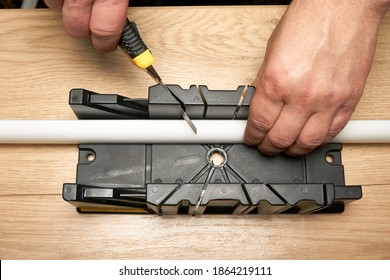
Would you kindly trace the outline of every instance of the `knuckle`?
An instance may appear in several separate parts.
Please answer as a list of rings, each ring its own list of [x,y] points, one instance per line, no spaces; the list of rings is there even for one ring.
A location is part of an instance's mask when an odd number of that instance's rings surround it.
[[[362,88],[358,86],[351,86],[336,84],[333,88],[324,94],[324,100],[325,104],[329,107],[340,107],[341,105],[341,110],[345,110],[347,111],[351,110],[355,107],[359,100],[363,92]]]
[[[320,137],[316,136],[318,137],[313,137],[305,139],[300,139],[297,141],[299,146],[305,150],[312,150],[316,148],[321,145],[323,141],[323,137]]]
[[[117,29],[112,27],[91,27],[91,32],[95,38],[102,39],[110,39],[120,34],[120,30]]]
[[[331,127],[329,131],[328,132],[328,136],[334,137],[340,133],[344,126],[334,126],[336,127]]]
[[[252,117],[250,120],[251,124],[255,130],[265,132],[267,132],[272,128],[273,124],[272,122],[265,119],[261,117]]]
[[[343,129],[345,127],[346,123],[342,122],[344,123],[341,123],[335,124],[331,126],[328,132],[328,136],[333,137],[334,137],[340,133]]]
[[[295,141],[295,139],[291,137],[285,136],[277,136],[269,135],[269,141],[272,145],[278,149],[284,150],[290,147]]]
[[[357,104],[358,103],[353,100],[349,100],[343,104],[339,111],[341,113],[345,115],[350,115],[355,109]],[[344,121],[347,121],[347,117],[346,120]]]
[[[335,85],[322,82],[309,81],[301,87],[301,90],[298,96],[302,107],[312,107],[316,108],[315,111],[320,111],[324,108],[328,109],[329,108],[338,107],[345,102],[345,100],[349,97],[351,93],[348,88],[344,85]]]
[[[333,137],[334,137],[338,134],[344,129],[348,122],[353,111],[353,109],[351,110],[344,109],[342,108],[339,112],[339,116],[336,117],[333,121],[328,131],[328,136]]]
[[[265,148],[261,146],[258,147],[258,148],[260,152],[266,155],[271,156],[278,154],[280,152],[282,151],[277,151],[269,149],[270,148]]]
[[[334,94],[330,91],[325,90],[327,89],[321,88],[316,87],[318,86],[311,85],[309,86],[305,86],[299,96],[300,103],[303,109],[304,108],[308,108],[312,107],[315,108],[319,106],[321,106],[321,108],[329,107],[330,104],[333,103],[334,98]]]
[[[271,99],[283,99],[287,97],[286,94],[290,92],[288,89],[291,84],[288,77],[283,71],[277,70],[265,70],[262,74],[259,80],[259,83],[262,88],[264,93]]]

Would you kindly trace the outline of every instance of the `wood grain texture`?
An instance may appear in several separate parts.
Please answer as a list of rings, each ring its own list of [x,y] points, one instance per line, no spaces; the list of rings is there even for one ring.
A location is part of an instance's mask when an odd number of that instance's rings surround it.
[[[81,215],[61,198],[62,183],[75,181],[78,150],[75,145],[0,145],[0,247],[0,259],[390,259],[390,145],[344,145],[343,150],[346,184],[363,184],[363,199],[349,204],[344,214],[303,216],[295,215],[269,216],[206,216],[198,217],[182,216],[162,217],[151,215]],[[0,119],[76,119],[68,105],[68,92],[71,88],[82,87],[102,93],[116,93],[131,97],[147,97],[147,88],[153,83],[149,77],[126,61],[120,51],[108,54],[98,54],[87,40],[70,39],[63,31],[59,15],[47,10],[9,10],[0,12]],[[167,83],[177,83],[184,87],[194,84],[206,84],[212,89],[233,89],[242,84],[250,83],[254,78],[263,58],[268,37],[284,12],[284,7],[167,7],[163,8],[134,8],[129,10],[129,16],[136,21],[146,42],[156,57],[156,67]],[[353,119],[390,119],[390,15],[387,15],[381,27],[375,60],[363,97],[354,115]]]
[[[379,191],[385,197],[390,197],[390,185],[385,186],[365,186],[365,199],[348,205],[348,211],[342,214],[316,215],[307,216],[293,215],[269,216],[208,216],[194,217],[188,216],[122,215],[81,215],[76,213],[71,205],[64,203],[60,195],[26,196],[3,196],[0,211],[13,214],[0,216],[0,224],[5,225],[0,230],[0,258],[29,259],[33,258],[66,259],[85,259],[96,258],[119,259],[301,259],[390,259],[390,252],[388,246],[390,239],[387,228],[383,226],[383,222],[390,219],[387,202],[371,203]]]
[[[0,49],[0,69],[2,102],[0,104],[0,119],[71,119],[75,118],[67,103],[69,90],[76,87],[83,87],[103,93],[116,93],[132,97],[145,97],[149,86],[153,83],[151,79],[128,62],[120,51],[108,54],[96,53],[88,39],[80,40],[67,37],[61,26],[60,15],[46,10],[26,11],[0,11],[1,40]],[[167,83],[175,83],[187,88],[191,84],[206,84],[212,89],[235,89],[238,85],[251,83],[255,77],[263,58],[268,38],[285,9],[272,7],[185,7],[164,7],[162,8],[134,8],[129,10],[129,17],[137,22],[145,41],[156,57],[156,68]],[[387,16],[381,26],[374,65],[366,87],[365,93],[353,117],[355,119],[390,119],[390,100],[388,96],[390,89],[390,81],[388,77],[390,62],[389,48],[390,34],[390,16]]]

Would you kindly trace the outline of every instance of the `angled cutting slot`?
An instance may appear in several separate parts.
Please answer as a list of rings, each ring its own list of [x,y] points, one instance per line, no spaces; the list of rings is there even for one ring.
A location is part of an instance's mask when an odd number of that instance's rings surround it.
[[[244,101],[246,93],[247,93],[249,87],[247,84],[243,89],[243,91],[242,91],[240,99],[237,105],[233,115],[232,118],[232,119],[236,119],[238,113]]]

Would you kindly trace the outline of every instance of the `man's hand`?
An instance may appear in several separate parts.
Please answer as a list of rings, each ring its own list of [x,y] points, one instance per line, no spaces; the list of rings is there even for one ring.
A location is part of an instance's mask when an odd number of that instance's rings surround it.
[[[349,120],[362,95],[372,64],[375,50],[378,27],[389,6],[389,1],[384,1],[382,6],[372,4],[376,1],[358,0],[341,1],[337,0],[294,0],[270,37],[263,63],[254,84],[257,89],[250,106],[250,112],[245,134],[247,144],[256,146],[263,152],[270,155],[284,151],[291,155],[301,155],[309,152],[316,147],[329,141],[341,131]]]
[[[77,38],[83,38],[91,35],[93,44],[99,51],[106,52],[115,50],[125,23],[125,19],[127,14],[128,0],[44,0],[48,7],[59,12],[62,12],[63,22],[65,30],[70,36]]]

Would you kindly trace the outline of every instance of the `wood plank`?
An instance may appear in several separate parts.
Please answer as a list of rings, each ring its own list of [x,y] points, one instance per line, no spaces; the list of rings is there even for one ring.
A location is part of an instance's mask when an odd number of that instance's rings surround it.
[[[148,87],[154,83],[147,75],[130,64],[120,51],[108,54],[101,54],[95,51],[88,39],[78,40],[67,37],[61,25],[60,16],[56,13],[44,10],[26,11],[16,10],[12,11],[0,11],[0,20],[2,43],[0,47],[0,69],[2,101],[0,105],[0,119],[71,119],[75,118],[67,103],[69,90],[76,87],[82,87],[102,93],[117,93],[131,97],[146,97]],[[234,89],[239,85],[251,83],[255,76],[263,58],[268,37],[284,12],[284,7],[260,7],[169,7],[153,8],[153,13],[147,8],[133,8],[129,10],[129,17],[137,22],[144,38],[156,57],[156,67],[166,83],[174,83],[186,87],[192,84],[206,84],[212,89]],[[390,15],[387,15],[381,27],[376,56],[372,72],[368,81],[364,96],[353,117],[355,119],[390,119],[390,99],[386,97],[390,91],[390,80],[388,79],[390,55],[388,49],[390,38]]]
[[[342,152],[342,159],[344,167],[346,184],[353,185],[390,184],[390,144],[373,145],[367,144],[344,144]]]
[[[0,223],[0,259],[193,259],[390,259],[390,213],[387,207],[390,194],[390,186],[366,186],[366,192],[363,199],[349,204],[343,214],[259,216],[245,216],[207,215],[196,217],[184,215],[171,216],[143,215],[120,215],[78,214],[70,204],[64,202],[59,195],[2,196]]]
[[[151,215],[81,215],[61,198],[62,183],[75,181],[77,158],[77,145],[54,146],[36,145],[0,145],[0,259],[390,259],[390,219],[389,202],[390,196],[390,145],[381,145],[345,145],[342,153],[347,184],[363,184],[363,198],[349,205],[344,214],[303,216],[295,215],[271,216],[206,216],[198,217],[180,216],[162,217]],[[116,93],[131,97],[146,97],[148,87],[153,83],[147,75],[128,63],[120,51],[108,54],[97,53],[88,40],[78,40],[67,37],[61,25],[60,15],[46,10],[0,10],[0,92],[2,99],[0,103],[0,119],[76,119],[68,105],[68,92],[71,88],[82,87],[102,93]],[[284,12],[285,7],[163,7],[159,8],[131,8],[128,14],[139,26],[144,38],[156,57],[156,67],[167,83],[174,83],[186,87],[192,84],[206,84],[212,89],[233,89],[239,85],[252,83],[263,58],[268,37]],[[353,115],[353,119],[390,119],[390,51],[390,14],[388,13],[381,27],[374,64],[362,99]]]
[[[76,170],[78,159],[78,149],[76,145],[0,145],[0,195],[15,195],[19,194],[23,195],[38,194],[62,194],[62,183],[73,183],[76,179]]]

